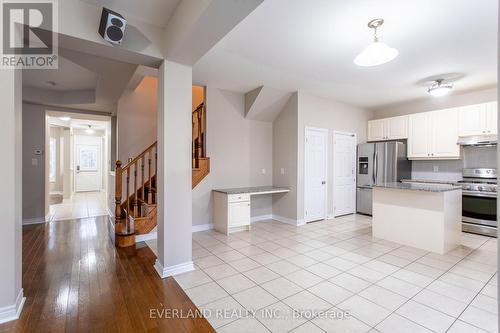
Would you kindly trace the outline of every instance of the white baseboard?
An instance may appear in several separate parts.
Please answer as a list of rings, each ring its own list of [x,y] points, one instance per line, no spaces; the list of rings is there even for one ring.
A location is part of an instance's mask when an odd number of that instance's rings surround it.
[[[23,225],[28,225],[39,224],[46,223],[45,218],[43,217],[38,217],[40,218],[35,218],[23,219],[22,222]]]
[[[154,239],[157,239],[157,232],[155,231],[156,232],[151,232],[147,234],[143,234],[135,235],[135,239],[136,243],[139,242],[146,241]]]
[[[292,219],[278,215],[274,214],[272,215],[272,219],[273,219],[280,222],[296,226],[305,225],[304,220],[301,219],[299,220]]]
[[[187,262],[167,267],[164,268],[158,260],[156,260],[154,266],[154,267],[158,274],[162,279],[167,277],[176,275],[187,272],[192,271],[195,269],[192,261]]]
[[[253,223],[266,220],[271,220],[273,219],[273,215],[271,214],[266,214],[268,215],[263,215],[255,216],[251,217],[251,223]]]
[[[45,217],[40,217],[23,219],[22,222],[23,225],[42,224],[48,222],[50,222],[52,217],[49,212]]]
[[[18,319],[21,313],[26,299],[23,294],[23,289],[21,289],[18,294],[15,304],[8,306],[0,308],[0,324],[10,321]]]
[[[210,230],[214,228],[213,224],[203,224],[201,225],[193,225],[192,227],[192,231],[193,233],[203,231]]]

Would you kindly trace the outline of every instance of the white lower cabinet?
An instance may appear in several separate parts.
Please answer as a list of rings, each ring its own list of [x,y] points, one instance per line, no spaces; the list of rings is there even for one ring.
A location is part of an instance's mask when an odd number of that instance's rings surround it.
[[[228,211],[229,209],[228,216],[229,214],[228,223],[228,227],[236,227],[245,226],[250,224],[250,201],[243,201],[241,202],[233,202],[228,204]]]
[[[413,114],[409,115],[408,155],[408,159],[456,159],[460,158],[460,147],[457,143],[458,137],[458,108]]]
[[[238,231],[246,230],[250,230],[251,211],[250,200],[250,195],[246,194],[228,194],[220,192],[214,192],[214,228],[218,231],[227,234]]]

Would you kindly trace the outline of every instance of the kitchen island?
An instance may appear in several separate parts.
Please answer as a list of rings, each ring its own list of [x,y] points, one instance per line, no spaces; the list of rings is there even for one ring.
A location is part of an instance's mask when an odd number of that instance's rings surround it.
[[[441,254],[448,252],[460,245],[461,236],[462,195],[460,186],[442,184],[422,183],[385,183],[379,185],[375,185],[373,189],[373,218],[372,222],[373,236],[379,238]]]

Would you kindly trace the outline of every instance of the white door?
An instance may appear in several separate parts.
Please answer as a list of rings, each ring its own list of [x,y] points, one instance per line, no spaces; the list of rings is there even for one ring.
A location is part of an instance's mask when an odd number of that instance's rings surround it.
[[[75,160],[75,192],[92,191],[100,191],[102,187],[102,138],[94,136],[75,136]]]
[[[334,171],[334,190],[333,194],[334,212],[334,216],[338,216],[355,213],[356,189],[356,138],[355,134],[345,133],[340,133],[336,132],[334,135],[334,155],[333,159]]]
[[[308,222],[325,219],[326,218],[327,194],[327,146],[328,130],[324,129],[306,128],[305,135],[305,160],[304,165],[305,169],[304,180],[304,206],[305,222]]]
[[[460,155],[460,147],[457,143],[458,137],[458,109],[455,108],[431,112],[429,112],[432,131],[431,136],[431,147],[430,151],[431,157],[452,158],[458,158]]]
[[[368,141],[376,141],[385,140],[387,135],[386,130],[386,119],[380,119],[378,120],[374,120],[368,121]]]

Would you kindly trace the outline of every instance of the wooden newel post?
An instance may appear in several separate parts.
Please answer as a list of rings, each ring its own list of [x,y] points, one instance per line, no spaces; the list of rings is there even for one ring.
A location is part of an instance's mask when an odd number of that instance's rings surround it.
[[[118,160],[116,163],[115,176],[115,223],[116,223],[120,222],[121,218],[121,207],[122,185],[122,170],[121,165],[122,165],[121,161]]]

